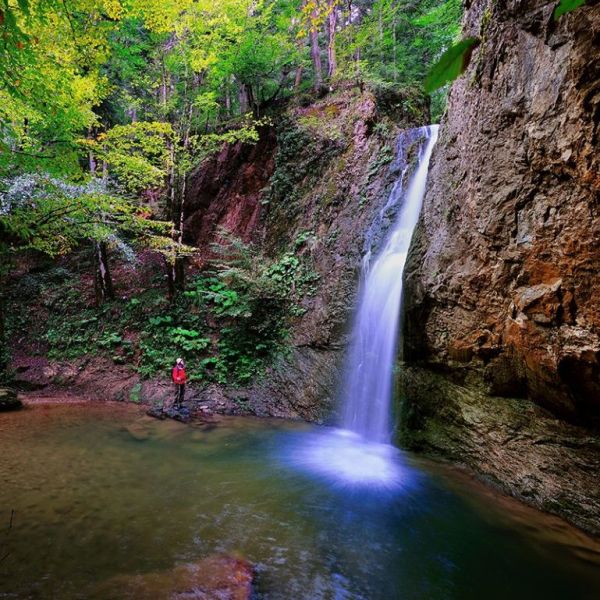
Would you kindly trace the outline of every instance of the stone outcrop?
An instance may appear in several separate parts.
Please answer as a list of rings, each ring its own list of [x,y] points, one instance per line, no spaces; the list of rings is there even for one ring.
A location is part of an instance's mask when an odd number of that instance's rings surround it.
[[[482,39],[466,73],[454,85],[433,160],[426,199],[405,272],[406,290],[404,359],[410,364],[403,377],[406,400],[405,438],[408,444],[447,455],[475,467],[507,490],[591,530],[600,531],[600,465],[598,460],[600,415],[600,119],[600,5],[593,1],[555,22],[551,17],[554,4],[543,1],[477,0],[467,4],[463,34]]]
[[[258,231],[262,212],[261,200],[263,191],[273,173],[275,163],[276,133],[273,127],[266,126],[260,129],[259,141],[253,145],[240,142],[224,145],[221,151],[203,162],[189,177],[185,202],[185,212],[186,216],[184,228],[187,242],[206,251],[211,243],[218,241],[220,227],[247,242],[251,241]]]
[[[311,272],[295,314],[286,324],[289,329],[285,352],[262,374],[244,387],[191,381],[186,388],[186,401],[195,412],[303,418],[316,421],[335,418],[336,396],[348,322],[357,290],[357,280],[367,237],[376,249],[395,216],[396,206],[383,210],[392,187],[401,175],[408,179],[416,154],[416,140],[405,139],[406,164],[397,165],[395,146],[401,131],[427,123],[428,113],[425,98],[386,90],[362,90],[349,86],[307,105],[290,102],[273,113],[270,125],[262,126],[257,144],[230,143],[197,167],[186,182],[184,239],[200,249],[189,270],[202,269],[215,254],[213,246],[230,235],[254,245],[256,253],[267,260],[275,260],[293,252]],[[62,394],[66,387],[73,396],[106,400],[127,400],[168,407],[174,398],[166,364],[165,376],[142,380],[131,364],[135,357],[86,356],[68,360],[48,360],[42,335],[31,335],[12,349],[16,383],[23,389],[51,394]],[[114,264],[115,287],[124,300],[152,285],[164,266],[145,254],[135,269]],[[139,331],[126,331],[127,341],[136,344]],[[40,320],[46,317],[43,305],[36,316]]]
[[[308,258],[318,277],[314,293],[304,299],[303,312],[292,325],[289,353],[249,387],[229,389],[212,385],[199,391],[198,404],[229,406],[232,402],[259,416],[300,417],[317,421],[334,418],[336,395],[348,321],[357,289],[357,281],[366,233],[387,199],[392,185],[401,174],[394,163],[396,138],[402,129],[424,125],[427,120],[427,110],[423,98],[406,98],[399,94],[380,95],[348,88],[307,106],[290,106],[273,120],[272,127],[264,129],[256,146],[236,145],[225,147],[220,154],[201,165],[189,180],[186,205],[190,215],[186,222],[187,235],[207,256],[210,243],[220,240],[217,225],[246,241],[254,241],[267,256],[277,257],[282,252],[293,251]],[[385,214],[388,226],[394,214]],[[306,241],[299,246],[297,241],[301,235]]]
[[[20,400],[19,400],[15,391],[9,388],[0,388],[0,412],[15,410],[22,408],[22,404]]]

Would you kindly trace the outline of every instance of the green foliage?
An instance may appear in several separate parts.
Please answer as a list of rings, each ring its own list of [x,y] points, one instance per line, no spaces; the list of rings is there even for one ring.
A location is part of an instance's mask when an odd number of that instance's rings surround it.
[[[161,184],[168,161],[175,161],[179,172],[188,172],[190,157],[212,151],[229,138],[252,140],[252,129],[238,119],[248,111],[258,117],[276,97],[301,91],[306,84],[300,75],[309,71],[308,31],[317,32],[321,46],[328,44],[328,19],[337,15],[336,37],[331,42],[338,60],[332,83],[347,79],[381,85],[420,85],[430,64],[457,36],[461,13],[460,0],[360,0],[351,4],[336,0],[301,2],[297,0],[96,0],[17,0],[1,3],[0,28],[2,32],[0,86],[0,177],[39,171],[81,180],[84,157],[106,161],[112,173],[130,194]],[[155,155],[147,146],[152,140],[172,136],[174,154],[167,156],[162,150]],[[577,0],[562,0],[555,14],[561,14],[582,3]],[[173,130],[156,135],[148,129],[159,125]],[[94,142],[104,139],[106,144],[94,147]],[[130,153],[126,144],[133,139]]]
[[[159,374],[167,374],[177,358],[181,356],[187,361],[191,380],[202,378],[202,373],[197,370],[198,361],[196,356],[207,349],[211,340],[201,334],[205,324],[196,315],[189,312],[185,303],[181,301],[170,309],[170,314],[150,316],[144,321],[136,324],[140,331],[140,356],[138,364],[138,370],[142,376],[151,376]]]
[[[79,185],[45,175],[24,175],[15,178],[0,180],[0,184],[7,187],[0,194],[0,256],[5,260],[8,255],[26,249],[32,249],[51,256],[63,255],[73,250],[83,241],[99,241],[114,245],[128,252],[132,250],[123,242],[124,237],[139,241],[144,240],[155,247],[172,246],[174,241],[165,237],[165,223],[147,220],[135,202],[108,192],[102,181],[95,180]]]
[[[139,247],[159,252],[171,266],[181,266],[179,259],[196,251],[184,243],[188,174],[224,144],[257,142],[260,128],[275,119],[278,99],[295,95],[312,103],[317,60],[330,63],[322,93],[339,85],[354,99],[353,85],[371,90],[390,119],[398,115],[423,117],[422,85],[428,66],[457,38],[461,13],[460,0],[358,0],[348,3],[335,0],[35,0],[0,1],[0,233],[0,275],[5,277],[10,260],[25,249],[55,257],[74,252],[90,242],[107,249],[120,248],[132,258]],[[166,313],[167,305],[151,290],[130,301],[109,303],[106,309],[92,309],[61,286],[68,301],[63,308],[51,304],[43,337],[55,358],[100,353],[118,362],[132,362],[145,377],[163,372],[179,354],[187,358],[196,378],[247,382],[284,350],[291,322],[302,313],[317,280],[306,259],[313,232],[301,233],[292,248],[278,248],[279,256],[267,258],[232,242],[236,252],[213,272],[193,280]],[[344,150],[354,123],[338,118],[339,104],[321,99],[313,109],[306,109],[294,125],[280,127],[275,171],[263,202],[272,204],[268,219],[279,228],[293,228],[301,207],[297,201]],[[385,147],[371,166],[373,174],[390,160],[391,152]],[[432,96],[433,116],[443,111],[444,90]],[[323,203],[336,198],[333,179]],[[310,36],[321,51],[311,57]],[[384,125],[380,123],[374,133],[385,139]]]
[[[463,40],[449,48],[441,57],[437,63],[432,67],[425,81],[425,89],[430,93],[437,89],[454,80],[465,71],[469,63],[473,51],[480,43],[480,39],[471,37]]]
[[[108,92],[108,82],[100,72],[100,67],[107,56],[106,38],[114,27],[120,11],[119,3],[113,0],[73,0],[67,3],[57,0],[20,0],[16,2],[3,2],[0,11],[0,30],[3,36],[0,49],[0,177],[27,172],[49,172],[56,176],[65,175],[75,176],[80,172],[76,142],[81,133],[96,125],[98,118],[94,111]]]
[[[144,190],[163,185],[173,161],[171,150],[175,142],[173,129],[170,123],[156,122],[137,122],[126,125],[117,125],[105,133],[101,133],[95,140],[86,140],[82,143],[95,153],[98,158],[106,161],[109,171],[117,180],[126,193],[139,193]]]
[[[339,78],[344,79],[356,79],[375,86],[383,86],[389,84],[421,87],[430,66],[455,39],[459,33],[462,10],[460,0],[426,0],[417,3],[404,0],[375,0],[358,9],[363,14],[362,18],[353,20],[353,25],[345,28],[339,34],[339,53],[340,63]]]
[[[554,20],[558,20],[561,16],[578,8],[586,3],[586,0],[561,0],[554,10],[553,15]]]
[[[141,399],[141,391],[142,385],[139,383],[135,383],[132,387],[129,392],[129,401],[135,403],[140,403]]]
[[[215,381],[228,384],[247,384],[257,377],[281,355],[287,353],[289,332],[294,319],[304,313],[303,302],[314,292],[318,277],[311,268],[307,258],[298,254],[312,240],[313,232],[305,231],[298,235],[292,251],[284,253],[276,259],[268,259],[252,248],[232,238],[222,264],[216,266],[216,272],[198,275],[190,280],[185,292],[169,305],[160,291],[150,288],[134,298],[108,302],[99,308],[90,306],[79,288],[79,279],[62,268],[24,277],[12,291],[7,313],[21,316],[10,323],[11,335],[23,337],[27,332],[35,336],[47,346],[43,351],[52,359],[71,360],[87,356],[105,356],[120,364],[131,364],[143,377],[168,376],[176,357],[185,358],[190,381]],[[45,313],[43,318],[30,312],[34,306]]]

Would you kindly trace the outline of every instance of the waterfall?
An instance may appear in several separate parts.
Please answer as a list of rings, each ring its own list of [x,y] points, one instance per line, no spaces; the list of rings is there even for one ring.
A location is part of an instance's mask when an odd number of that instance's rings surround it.
[[[418,219],[425,191],[429,163],[438,132],[438,125],[405,131],[398,139],[396,160],[393,166],[398,176],[387,201],[367,233],[358,304],[347,360],[346,371],[342,391],[344,410],[341,428],[318,431],[304,435],[283,459],[296,467],[333,481],[339,485],[372,489],[409,490],[415,482],[410,470],[405,467],[399,450],[390,444],[392,431],[390,414],[402,292],[403,270],[414,229]],[[405,183],[412,166],[410,158],[415,147],[418,151],[416,167]],[[390,227],[390,214],[396,215]]]
[[[359,299],[346,366],[343,390],[343,412],[342,427],[359,434],[366,440],[383,443],[389,443],[393,431],[390,424],[393,389],[393,373],[396,357],[402,287],[403,271],[413,232],[418,220],[425,191],[429,163],[438,132],[438,125],[406,131],[398,140],[396,166],[400,171],[400,176],[393,187],[387,202],[367,237],[367,243],[360,286]],[[380,228],[387,212],[398,207],[397,216],[380,251],[372,260],[373,228]],[[417,166],[404,191],[404,179],[407,169],[407,151],[415,142],[419,145]]]

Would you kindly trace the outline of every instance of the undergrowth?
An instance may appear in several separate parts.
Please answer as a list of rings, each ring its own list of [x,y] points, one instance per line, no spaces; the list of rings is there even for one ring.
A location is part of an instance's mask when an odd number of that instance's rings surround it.
[[[17,335],[27,335],[38,310],[35,334],[44,344],[49,359],[71,360],[86,356],[106,356],[118,364],[129,364],[144,377],[167,375],[177,356],[186,359],[189,380],[243,385],[260,375],[269,364],[288,351],[289,333],[293,320],[304,313],[303,300],[315,292],[318,278],[306,259],[296,253],[310,236],[310,232],[304,232],[291,250],[270,261],[250,247],[235,240],[219,248],[223,258],[214,264],[212,269],[190,278],[184,291],[170,304],[161,288],[150,288],[131,298],[114,300],[100,307],[87,306],[79,290],[77,276],[63,269],[53,269],[46,273],[24,277],[11,295],[12,313],[27,317],[11,319],[11,326]]]

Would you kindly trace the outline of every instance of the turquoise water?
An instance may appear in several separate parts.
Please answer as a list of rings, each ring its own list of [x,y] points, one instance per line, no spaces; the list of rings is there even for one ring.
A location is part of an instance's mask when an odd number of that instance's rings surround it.
[[[107,594],[114,577],[161,571],[220,552],[246,558],[256,566],[256,599],[457,599],[480,598],[600,598],[600,560],[595,543],[558,521],[494,494],[452,469],[400,452],[365,457],[361,450],[351,462],[368,474],[384,459],[391,475],[367,482],[339,474],[349,465],[340,460],[339,431],[280,421],[228,418],[213,424],[190,426],[148,418],[135,407],[118,404],[35,405],[20,413],[0,414],[0,598],[119,598],[118,588]],[[324,468],[328,455],[336,468]]]

